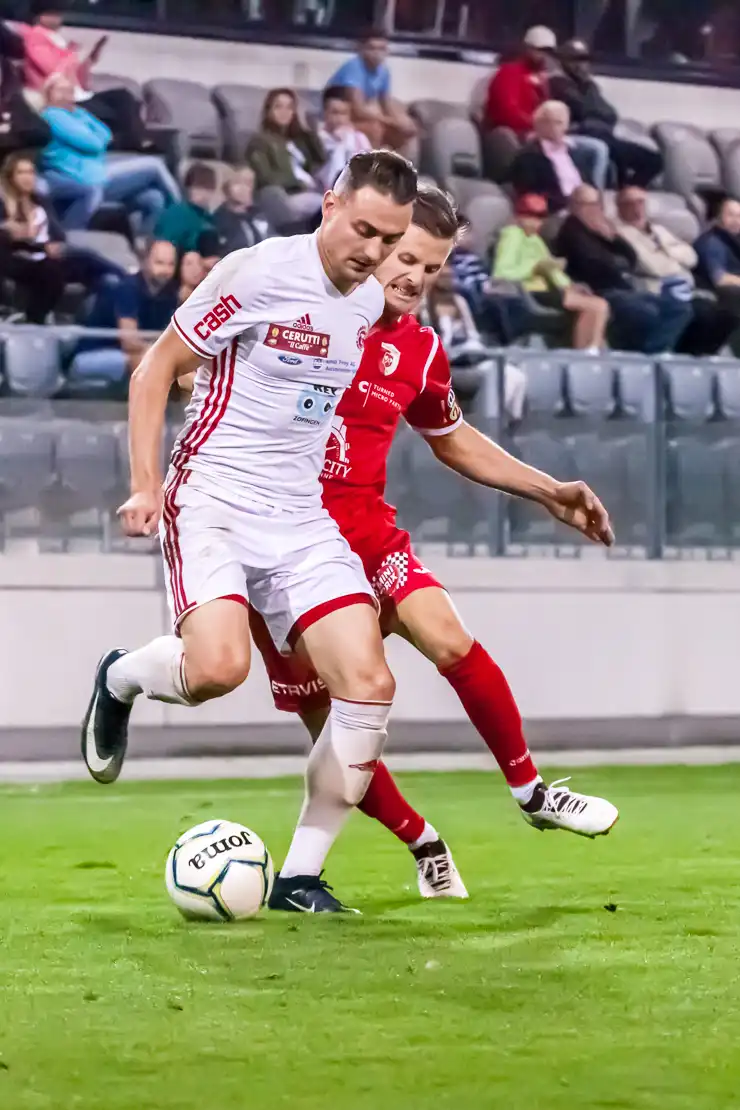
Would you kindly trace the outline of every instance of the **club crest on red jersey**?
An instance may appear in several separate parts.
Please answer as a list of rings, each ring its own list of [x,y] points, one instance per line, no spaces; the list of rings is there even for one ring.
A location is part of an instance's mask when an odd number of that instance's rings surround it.
[[[383,342],[381,345],[383,353],[381,360],[381,371],[385,376],[389,376],[394,373],[399,364],[401,353],[394,344]]]

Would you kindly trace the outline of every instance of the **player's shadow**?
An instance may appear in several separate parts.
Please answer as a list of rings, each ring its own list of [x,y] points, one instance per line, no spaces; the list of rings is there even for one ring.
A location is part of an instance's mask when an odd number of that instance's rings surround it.
[[[413,932],[416,936],[433,935],[445,926],[470,934],[488,934],[492,933],[513,934],[549,929],[564,918],[575,916],[591,916],[605,913],[605,907],[602,903],[583,904],[549,905],[515,909],[479,895],[471,900],[447,900],[430,903],[436,908],[433,919],[424,916],[429,904],[399,897],[367,903],[363,906],[364,912],[380,927],[389,931]],[[408,911],[394,918],[394,911]]]

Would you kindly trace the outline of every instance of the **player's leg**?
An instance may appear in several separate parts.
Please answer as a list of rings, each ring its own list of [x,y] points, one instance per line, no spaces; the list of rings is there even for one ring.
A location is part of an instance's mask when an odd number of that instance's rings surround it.
[[[540,829],[560,828],[590,837],[607,833],[619,817],[616,808],[604,799],[573,793],[558,782],[548,787],[537,772],[523,732],[521,717],[514,696],[502,671],[488,653],[466,630],[447,593],[438,585],[429,585],[409,593],[397,601],[394,628],[435,664],[456,692],[469,718],[497,760],[512,793],[529,823]]]
[[[134,701],[141,693],[153,700],[191,706],[224,694],[241,683],[248,672],[250,646],[244,572],[221,507],[193,491],[182,489],[177,499],[165,499],[165,513],[160,530],[168,601],[176,634],[161,636],[132,653],[118,648],[104,654],[97,667],[92,694],[82,725],[81,742],[83,756],[93,779],[105,784],[118,778],[126,755],[129,720]]]

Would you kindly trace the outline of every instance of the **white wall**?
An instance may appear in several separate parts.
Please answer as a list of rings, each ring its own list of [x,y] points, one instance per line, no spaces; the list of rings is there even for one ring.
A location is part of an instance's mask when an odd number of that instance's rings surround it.
[[[142,81],[155,77],[195,79],[208,86],[226,82],[268,87],[288,85],[321,89],[344,57],[336,51],[257,44],[210,41],[168,36],[113,32],[99,67],[101,71],[124,74]],[[708,128],[737,126],[740,115],[740,90],[611,78],[603,78],[603,88],[623,116],[651,123],[662,120],[679,120]],[[428,97],[467,104],[474,85],[490,71],[487,65],[396,56],[391,60],[395,94],[407,101]],[[91,45],[99,35],[92,29],[75,28],[74,39]]]
[[[526,719],[538,719],[704,715],[740,716],[740,563],[646,563],[614,561],[444,559],[427,556],[426,561],[448,585],[466,623],[505,669]],[[169,629],[159,582],[159,560],[143,556],[17,556],[0,557],[0,726],[76,725],[89,696],[92,671],[102,651],[113,646],[136,646]],[[405,644],[392,638],[388,646],[390,662],[399,684],[394,717],[407,720],[463,720],[459,703],[431,666]],[[242,689],[229,697],[192,711],[141,701],[136,714],[140,723],[258,723],[284,721],[274,710],[260,664]]]

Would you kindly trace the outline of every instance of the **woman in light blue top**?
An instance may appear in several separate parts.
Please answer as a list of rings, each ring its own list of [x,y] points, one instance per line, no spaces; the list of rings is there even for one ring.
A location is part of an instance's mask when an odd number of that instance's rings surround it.
[[[42,154],[41,168],[49,188],[51,200],[60,211],[60,219],[66,230],[87,228],[92,216],[104,201],[122,204],[134,219],[136,234],[149,235],[164,208],[180,199],[179,186],[162,161],[155,156],[135,155],[108,160],[107,152],[112,136],[108,127],[75,101],[74,84],[62,74],[54,74],[45,86],[46,104],[41,114],[51,129],[52,138]]]

